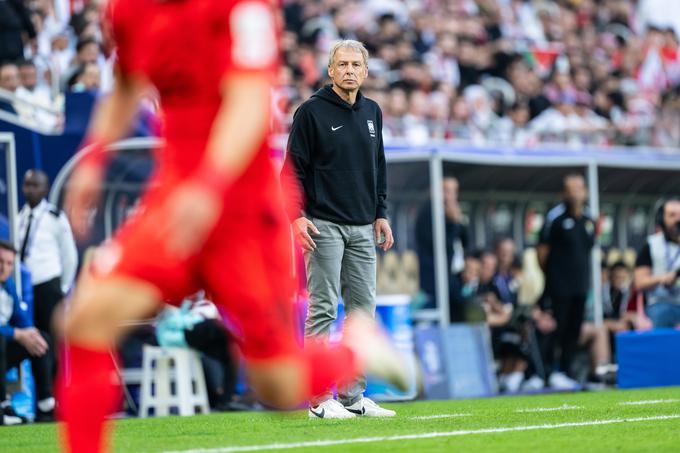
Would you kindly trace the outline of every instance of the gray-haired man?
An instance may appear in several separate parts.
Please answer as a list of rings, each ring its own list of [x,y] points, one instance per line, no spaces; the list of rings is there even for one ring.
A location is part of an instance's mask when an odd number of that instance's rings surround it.
[[[332,83],[319,90],[296,111],[289,140],[286,163],[295,173],[304,191],[305,210],[298,206],[293,228],[297,241],[304,249],[310,300],[305,329],[305,336],[327,336],[336,317],[339,296],[342,290],[346,313],[351,316],[353,312],[362,311],[373,316],[375,312],[376,264],[376,244],[385,251],[393,246],[392,232],[386,217],[386,183],[384,151],[382,137],[382,112],[375,102],[364,97],[359,90],[368,73],[368,53],[361,42],[346,40],[334,45],[330,52],[328,70]],[[338,401],[333,400],[331,391],[310,401],[309,417],[314,418],[350,418],[358,415],[380,417],[393,416],[396,412],[382,408],[363,396],[365,380],[361,379],[348,387],[339,389]]]

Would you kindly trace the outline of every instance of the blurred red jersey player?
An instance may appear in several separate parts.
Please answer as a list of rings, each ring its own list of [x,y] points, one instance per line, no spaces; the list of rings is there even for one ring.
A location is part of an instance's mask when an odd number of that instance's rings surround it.
[[[241,349],[247,359],[250,384],[263,400],[277,407],[291,407],[338,382],[349,380],[366,364],[377,374],[405,386],[405,370],[392,349],[369,320],[357,320],[343,344],[332,348],[314,341],[303,350],[295,342],[291,306],[292,287],[289,231],[277,178],[267,152],[271,84],[278,61],[275,9],[263,0],[112,0],[109,14],[118,57],[117,80],[112,94],[97,107],[88,136],[92,150],[75,169],[69,184],[65,205],[77,234],[87,234],[87,212],[97,201],[105,164],[103,147],[125,135],[134,116],[139,99],[152,84],[158,90],[165,119],[164,132],[165,144],[159,154],[152,188],[143,196],[141,213],[124,225],[94,259],[93,272],[80,278],[64,327],[70,367],[60,378],[60,413],[64,423],[65,448],[73,452],[102,451],[108,447],[106,418],[120,403],[119,387],[109,349],[122,334],[121,324],[156,313],[162,300],[179,300],[201,288],[205,288],[226,311],[242,333]]]

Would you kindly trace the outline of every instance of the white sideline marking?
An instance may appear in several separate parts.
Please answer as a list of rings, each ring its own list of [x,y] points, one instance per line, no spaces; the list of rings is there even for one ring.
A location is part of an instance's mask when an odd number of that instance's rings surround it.
[[[648,400],[632,401],[622,402],[618,404],[620,405],[647,405],[658,404],[671,403],[680,402],[680,399],[660,399],[658,400]]]
[[[465,417],[470,416],[473,414],[465,413],[460,413],[456,414],[443,414],[424,416],[413,416],[409,418],[411,419],[416,420],[420,420],[441,419],[446,418]]]
[[[462,430],[443,432],[434,432],[391,436],[309,441],[303,442],[240,446],[172,451],[165,453],[225,453],[270,450],[280,450],[297,448],[330,446],[348,444],[406,440],[461,436],[479,434],[490,434],[521,431],[526,431],[575,427],[606,425],[612,424],[638,422],[679,419],[680,414],[665,415],[620,419],[593,420],[591,421],[536,425],[519,426],[496,428],[488,428],[472,430]]]
[[[584,409],[580,406],[572,406],[565,404],[558,407],[540,408],[536,408],[518,409],[513,412],[520,413],[544,412],[568,410]]]

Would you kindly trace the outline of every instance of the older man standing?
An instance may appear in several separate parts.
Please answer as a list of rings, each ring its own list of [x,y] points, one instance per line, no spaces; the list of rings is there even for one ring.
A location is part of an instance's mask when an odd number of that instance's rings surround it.
[[[375,311],[376,271],[376,245],[386,252],[393,246],[393,237],[386,215],[386,179],[384,151],[382,137],[382,112],[376,103],[362,95],[360,88],[368,73],[368,53],[362,43],[350,39],[335,44],[330,51],[328,70],[332,83],[319,90],[296,111],[289,140],[286,166],[297,176],[304,193],[304,211],[302,203],[294,208],[293,230],[297,240],[304,250],[310,299],[305,328],[306,337],[328,336],[331,325],[337,316],[338,301],[341,289],[347,315],[360,311],[373,315]],[[339,389],[339,401],[334,400],[330,389],[310,401],[309,418],[350,418],[358,415],[378,417],[394,416],[396,412],[382,408],[363,396],[366,381],[362,378],[348,387]]]

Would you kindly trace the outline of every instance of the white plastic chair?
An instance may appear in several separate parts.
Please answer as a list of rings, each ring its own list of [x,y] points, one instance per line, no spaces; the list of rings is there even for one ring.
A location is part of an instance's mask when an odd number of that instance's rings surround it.
[[[185,348],[164,348],[145,345],[143,349],[143,361],[139,416],[143,418],[148,417],[150,409],[154,409],[154,416],[168,416],[172,408],[176,408],[179,415],[184,416],[195,415],[198,411],[205,414],[209,413],[208,397],[204,375],[199,355],[195,351]]]

